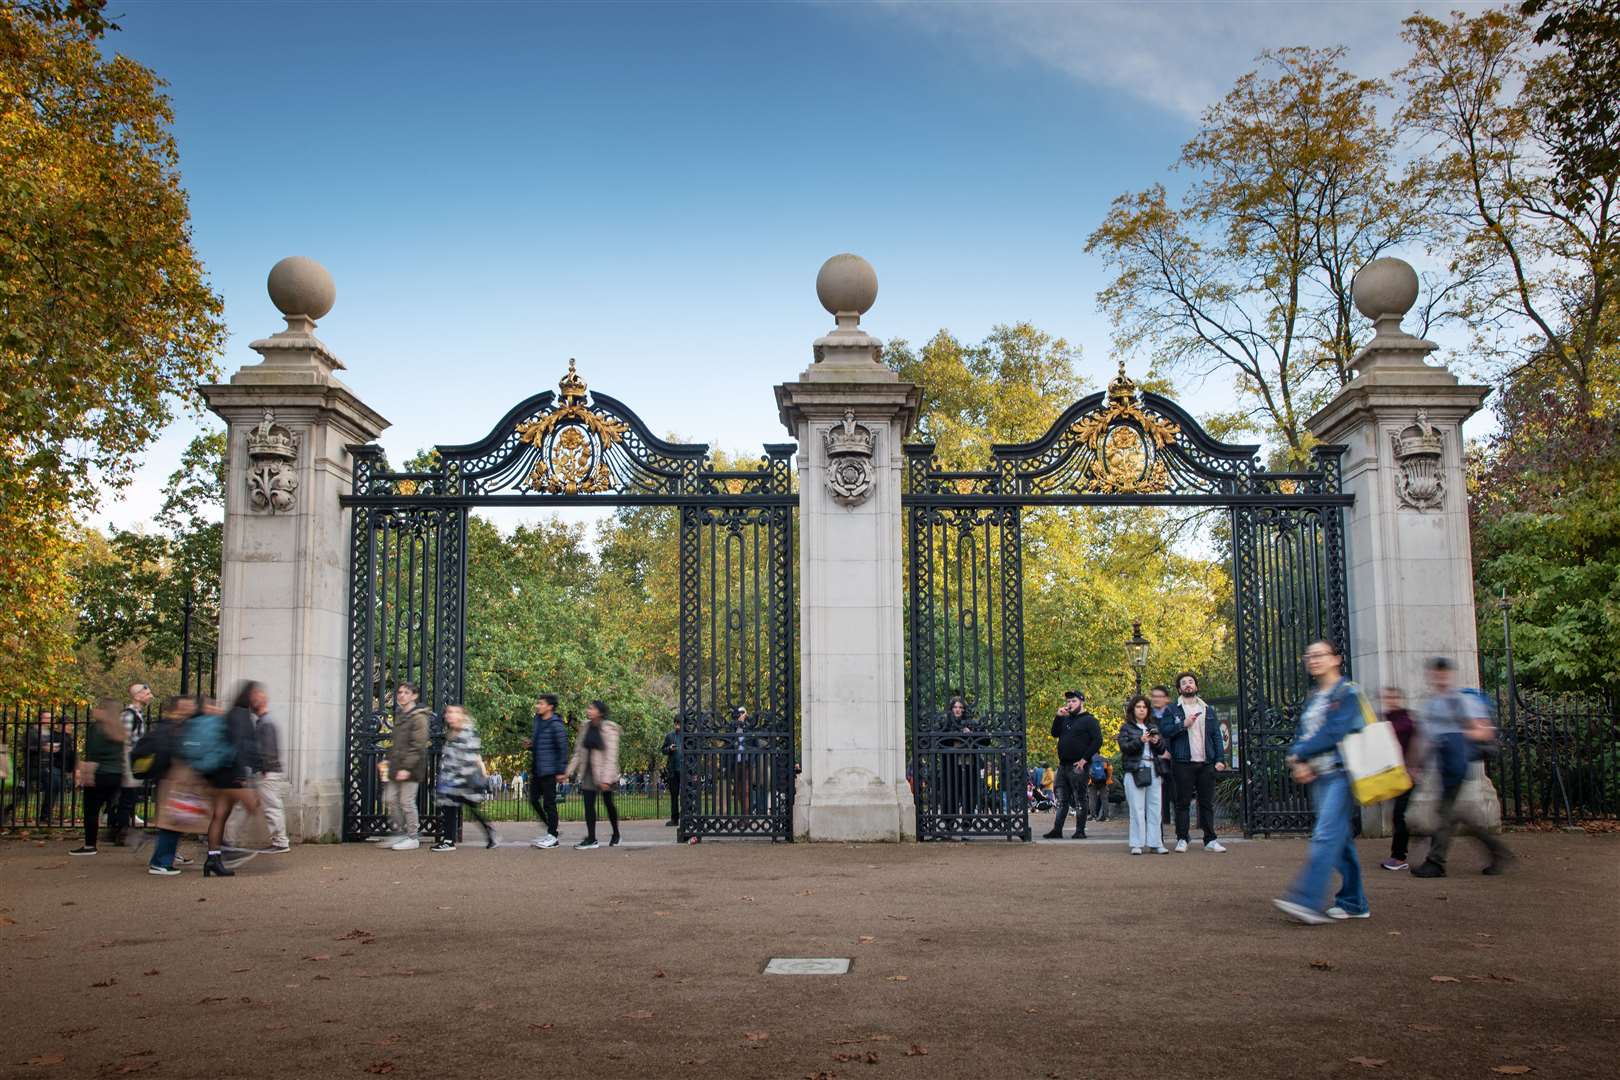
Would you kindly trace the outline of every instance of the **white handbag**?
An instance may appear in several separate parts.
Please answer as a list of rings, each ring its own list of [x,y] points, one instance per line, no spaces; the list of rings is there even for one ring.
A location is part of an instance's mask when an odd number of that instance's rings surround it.
[[[1405,767],[1404,758],[1392,725],[1383,721],[1375,721],[1348,735],[1340,742],[1339,750],[1357,802],[1364,805],[1392,800],[1412,788],[1412,781]]]

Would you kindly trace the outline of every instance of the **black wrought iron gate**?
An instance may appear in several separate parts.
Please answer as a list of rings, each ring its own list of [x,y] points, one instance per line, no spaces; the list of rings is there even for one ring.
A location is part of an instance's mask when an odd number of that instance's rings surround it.
[[[394,690],[402,680],[414,683],[436,716],[462,699],[466,638],[466,532],[472,507],[665,506],[679,515],[679,604],[678,713],[682,720],[681,836],[758,835],[791,840],[797,661],[795,643],[793,444],[770,444],[754,468],[716,469],[705,446],[659,440],[626,405],[606,395],[590,392],[571,364],[556,393],[546,391],[518,404],[479,443],[439,447],[430,471],[392,471],[377,445],[352,445],[353,487],[343,504],[352,509],[343,837],[356,840],[387,829],[379,767],[392,740]],[[426,829],[442,833],[431,773],[418,794]],[[433,762],[443,733],[435,722]]]
[[[1122,370],[1106,391],[1076,402],[1034,443],[993,446],[991,466],[979,471],[940,469],[931,444],[906,446],[909,730],[918,837],[928,839],[980,836],[1030,837],[1026,791],[1027,695],[1024,680],[1021,511],[1032,506],[1159,506],[1226,509],[1230,526],[1237,623],[1239,702],[1236,729],[1245,832],[1294,831],[1310,827],[1309,802],[1288,777],[1283,761],[1308,685],[1299,658],[1309,641],[1323,636],[1348,643],[1348,605],[1342,511],[1352,500],[1340,491],[1340,446],[1318,446],[1309,471],[1273,472],[1261,468],[1257,447],[1221,444],[1167,398],[1139,391]],[[1115,728],[1111,717],[1104,720],[1105,741]]]

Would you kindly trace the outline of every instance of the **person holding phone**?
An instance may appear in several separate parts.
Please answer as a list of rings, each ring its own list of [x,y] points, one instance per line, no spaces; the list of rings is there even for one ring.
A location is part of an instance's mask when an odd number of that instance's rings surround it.
[[[1057,740],[1060,763],[1055,780],[1057,803],[1054,826],[1043,838],[1060,840],[1068,809],[1073,806],[1076,817],[1075,839],[1086,839],[1088,771],[1091,758],[1100,751],[1102,743],[1100,724],[1093,714],[1084,709],[1085,697],[1080,690],[1069,690],[1053,721],[1051,734]]]

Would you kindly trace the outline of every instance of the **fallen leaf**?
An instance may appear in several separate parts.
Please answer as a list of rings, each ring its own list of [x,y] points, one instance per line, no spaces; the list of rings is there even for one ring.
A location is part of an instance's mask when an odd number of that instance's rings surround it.
[[[866,1054],[864,1059],[867,1064],[877,1064],[880,1060],[879,1055],[874,1051],[868,1051]]]
[[[859,1060],[860,1056],[858,1053],[835,1052],[832,1056],[834,1061],[842,1062],[846,1062]]]
[[[531,1023],[528,1025],[530,1029],[544,1031],[549,1031],[553,1029],[554,1025],[550,1022],[546,1022],[544,1023]]]
[[[1311,960],[1309,966],[1313,969],[1325,971],[1331,971],[1336,969],[1336,965],[1328,960],[1322,959]]]
[[[1347,1059],[1349,1063],[1357,1064],[1367,1069],[1380,1068],[1387,1064],[1387,1059],[1378,1059],[1362,1056],[1358,1056]]]
[[[160,969],[151,969],[143,973],[144,976],[155,976],[160,974]]]
[[[1533,1071],[1531,1066],[1519,1064],[1507,1065],[1493,1066],[1491,1072],[1504,1075],[1520,1075],[1527,1074]]]
[[[244,973],[249,972],[253,969],[250,967],[244,967],[240,968],[236,968],[232,969],[232,973]]]
[[[909,976],[905,975],[895,975],[887,977],[887,981],[904,982],[909,980]]]
[[[318,953],[302,957],[306,961],[325,961],[331,958],[329,953]]]
[[[661,968],[655,970],[653,978],[666,978],[666,972]]]
[[[636,1011],[622,1014],[625,1019],[649,1019],[654,1017],[654,1013],[650,1011]]]
[[[861,935],[858,939],[858,944],[869,944],[875,942],[875,937],[871,935]]]
[[[673,913],[670,911],[655,911],[654,915],[658,917],[670,917]]]
[[[227,996],[210,996],[199,999],[196,1004],[200,1005],[218,1003],[229,1000]]]
[[[65,1055],[57,1054],[47,1054],[43,1055],[38,1055],[28,1060],[26,1064],[33,1066],[48,1066],[60,1064],[66,1060]]]
[[[1397,930],[1387,931],[1387,936],[1402,936],[1402,932]]]
[[[913,1043],[906,1052],[906,1056],[925,1056],[929,1053],[925,1047],[919,1044]]]
[[[110,987],[117,984],[117,980],[116,976],[110,976],[105,981],[97,982],[91,984],[91,988],[101,988]]]
[[[314,975],[312,981],[331,981],[331,977],[326,975]]]
[[[1037,1007],[1027,1006],[1024,1011],[1028,1014],[1038,1014],[1039,1010]]]
[[[749,1041],[761,1041],[769,1039],[769,1032],[759,1031],[757,1032],[744,1032],[745,1039]]]
[[[7,926],[16,925],[15,920],[8,916],[0,915],[0,926]]]
[[[348,940],[366,940],[375,936],[371,931],[356,928],[334,939],[339,941]]]
[[[62,906],[76,906],[76,901],[68,900],[62,902]]]
[[[365,1071],[369,1073],[381,1075],[390,1074],[396,1071],[396,1066],[392,1062],[384,1060],[372,1061],[367,1067]]]
[[[746,895],[739,897],[740,901],[750,903],[756,902],[753,896]]]
[[[1430,981],[1434,983],[1458,983],[1462,980],[1452,976],[1442,975],[1435,975],[1430,977]]]
[[[1485,978],[1489,981],[1496,981],[1501,982],[1514,983],[1519,981],[1517,977],[1510,975],[1501,975],[1493,973],[1488,973]]]

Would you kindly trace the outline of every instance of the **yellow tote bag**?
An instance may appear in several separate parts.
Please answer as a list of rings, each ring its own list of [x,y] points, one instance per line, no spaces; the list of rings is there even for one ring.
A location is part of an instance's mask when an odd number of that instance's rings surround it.
[[[1377,719],[1363,695],[1357,693],[1363,717],[1363,727],[1344,738],[1340,744],[1340,754],[1351,782],[1353,796],[1359,804],[1366,805],[1394,799],[1412,788],[1413,782],[1405,767],[1397,736],[1389,723]]]

